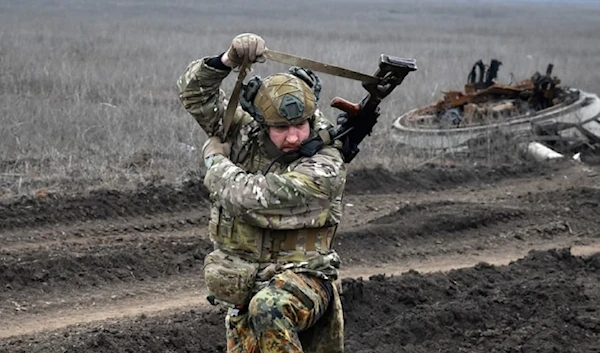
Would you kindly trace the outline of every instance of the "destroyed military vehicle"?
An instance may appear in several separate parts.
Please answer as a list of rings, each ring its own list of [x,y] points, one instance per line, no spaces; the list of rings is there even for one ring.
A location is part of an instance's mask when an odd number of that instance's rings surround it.
[[[529,79],[509,84],[501,84],[497,82],[497,75],[501,62],[493,58],[488,67],[480,60],[476,62],[468,76],[464,91],[445,91],[443,99],[431,105],[411,110],[396,119],[393,125],[393,135],[397,142],[404,145],[434,151],[473,151],[484,148],[500,140],[523,146],[530,149],[536,146],[545,150],[543,156],[555,156],[564,153],[575,154],[583,150],[600,150],[600,100],[597,95],[573,88],[561,86],[559,78],[552,76],[553,64],[548,65],[545,74],[535,73]]]

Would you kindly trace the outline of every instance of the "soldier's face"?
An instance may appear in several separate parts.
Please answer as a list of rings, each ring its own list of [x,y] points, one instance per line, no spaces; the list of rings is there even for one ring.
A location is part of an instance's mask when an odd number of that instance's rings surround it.
[[[287,152],[298,149],[303,142],[308,139],[310,132],[310,125],[308,119],[301,124],[285,126],[280,127],[272,126],[269,127],[268,132],[270,138],[277,148],[284,152]]]

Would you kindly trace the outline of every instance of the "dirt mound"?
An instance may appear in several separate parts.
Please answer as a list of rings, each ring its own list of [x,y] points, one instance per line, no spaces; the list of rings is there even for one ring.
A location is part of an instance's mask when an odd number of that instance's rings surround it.
[[[600,302],[600,254],[587,258],[572,256],[567,249],[531,253],[525,258],[506,266],[497,267],[483,263],[471,268],[451,271],[444,273],[423,274],[412,271],[396,277],[371,276],[369,281],[358,279],[344,279],[343,284],[343,304],[345,308],[347,352],[500,352],[594,352],[600,336],[599,306]],[[225,352],[222,330],[222,310],[200,312],[192,311],[153,318],[141,317],[96,328],[73,328],[62,335],[23,337],[3,342],[0,346],[7,353],[26,352],[30,353],[111,352]]]
[[[43,194],[32,197],[23,196],[19,199],[0,203],[0,231],[26,227],[42,227],[58,223],[63,224],[79,224],[87,221],[112,219],[116,220],[148,215],[189,211],[206,206],[208,193],[200,180],[193,179],[180,186],[166,185],[144,185],[133,191],[105,190],[92,191],[87,194],[66,195],[52,194]],[[544,175],[553,171],[568,167],[570,163],[558,163],[550,165],[522,164],[498,166],[479,166],[443,167],[432,165],[425,165],[420,168],[408,171],[391,172],[380,168],[359,170],[349,174],[347,184],[347,193],[352,194],[398,192],[416,190],[442,190],[497,181],[517,177],[526,177],[534,175]]]
[[[212,244],[208,239],[199,237],[195,239],[170,237],[161,239],[152,239],[149,235],[146,239],[142,237],[126,239],[119,237],[108,240],[109,244],[95,244],[85,243],[78,246],[71,245],[57,246],[51,249],[31,249],[26,251],[12,252],[1,250],[2,261],[0,265],[0,299],[2,294],[9,296],[15,292],[20,293],[42,291],[46,293],[57,291],[64,292],[73,289],[91,287],[101,287],[108,284],[144,281],[167,276],[201,272],[204,258],[212,249]]]
[[[497,182],[501,180],[520,177],[542,176],[569,166],[570,162],[558,161],[556,163],[546,164],[528,162],[493,165],[467,163],[453,164],[446,166],[441,166],[431,163],[426,164],[418,168],[409,170],[392,172],[383,168],[363,169],[349,173],[346,188],[347,192],[354,193],[373,193],[411,191],[416,189],[423,190],[443,190],[459,186]]]
[[[134,191],[104,190],[93,191],[86,195],[60,195],[52,194],[41,197],[23,197],[16,201],[0,203],[0,230],[8,230],[21,227],[38,227],[56,223],[69,224],[92,220],[119,219],[143,215],[152,215],[167,212],[177,212],[186,211],[207,203],[208,194],[201,181],[194,180],[177,187],[170,185],[145,185]]]
[[[567,249],[543,252],[532,252],[524,259],[505,267],[495,267],[483,263],[473,268],[426,275],[414,272],[397,277],[372,276],[369,282],[352,279],[344,280],[344,304],[346,310],[347,352],[587,352],[597,351],[600,334],[599,306],[600,302],[600,255],[585,259],[572,256]]]
[[[485,168],[424,166],[412,173],[369,170],[355,171],[349,178],[345,217],[336,240],[336,249],[341,254],[348,352],[418,352],[462,350],[487,352],[548,351],[590,351],[598,336],[598,274],[599,255],[588,258],[573,256],[566,250],[548,250],[572,247],[587,249],[587,255],[600,248],[597,230],[600,193],[597,187],[598,171],[579,164],[561,163],[542,166],[489,169]],[[209,212],[206,192],[199,181],[177,187],[161,185],[144,187],[136,191],[101,191],[80,195],[53,195],[38,199],[22,199],[0,205],[0,317],[0,352],[209,352],[224,352],[223,308],[207,306],[202,273],[203,257],[213,248],[205,232]],[[508,266],[498,266],[526,255],[532,249],[539,250]],[[570,336],[582,343],[574,349]],[[432,273],[408,271],[415,268]]]

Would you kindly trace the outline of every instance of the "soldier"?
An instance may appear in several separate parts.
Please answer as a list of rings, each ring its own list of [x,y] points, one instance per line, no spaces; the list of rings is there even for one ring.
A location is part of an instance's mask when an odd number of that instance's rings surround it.
[[[343,322],[340,298],[334,281],[337,277],[340,260],[333,248],[335,234],[342,214],[342,197],[346,179],[346,169],[338,146],[327,145],[310,158],[297,153],[302,143],[332,125],[316,107],[321,87],[318,77],[310,71],[295,67],[288,72],[270,75],[264,79],[253,77],[243,86],[238,106],[225,141],[221,141],[226,102],[220,84],[229,73],[243,62],[264,62],[265,41],[259,36],[248,32],[235,37],[227,51],[218,56],[206,57],[192,62],[178,81],[179,97],[186,110],[192,115],[209,137],[201,150],[207,168],[204,183],[210,193],[212,205],[208,231],[216,249],[205,258],[205,281],[212,297],[231,305],[225,320],[228,352],[343,352]]]

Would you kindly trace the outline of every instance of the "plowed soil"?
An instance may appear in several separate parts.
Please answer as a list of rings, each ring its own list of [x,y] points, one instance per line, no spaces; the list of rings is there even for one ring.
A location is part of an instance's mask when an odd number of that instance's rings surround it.
[[[343,260],[342,283],[346,325],[346,352],[600,352],[600,167],[567,161],[547,164],[524,163],[492,167],[465,165],[425,165],[416,170],[393,173],[378,169],[354,171],[348,178],[345,215],[336,246]],[[107,190],[75,195],[40,194],[36,197],[2,201],[0,207],[0,352],[12,353],[137,352],[224,352],[224,307],[210,306],[205,299],[201,260],[212,249],[206,234],[208,202],[201,180],[179,186],[151,185],[132,191]]]

